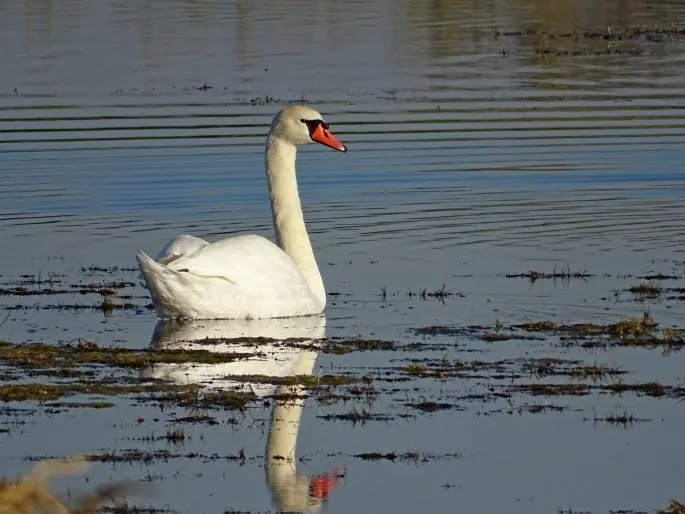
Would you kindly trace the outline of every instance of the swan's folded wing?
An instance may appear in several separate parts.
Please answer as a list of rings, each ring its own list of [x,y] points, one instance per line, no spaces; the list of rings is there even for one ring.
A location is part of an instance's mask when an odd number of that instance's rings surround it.
[[[207,241],[197,237],[189,235],[180,235],[172,240],[160,251],[155,260],[162,264],[167,265],[183,256],[192,254],[209,244]]]
[[[210,278],[222,278],[239,286],[243,286],[257,293],[269,290],[277,294],[281,288],[294,292],[300,286],[309,289],[300,270],[291,258],[282,250],[268,239],[255,235],[243,235],[234,237],[205,245],[188,254],[182,255],[168,263],[167,267],[175,271]]]

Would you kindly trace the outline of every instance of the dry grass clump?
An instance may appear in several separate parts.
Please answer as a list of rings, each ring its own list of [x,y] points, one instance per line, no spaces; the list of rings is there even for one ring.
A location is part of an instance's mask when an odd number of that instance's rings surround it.
[[[39,463],[28,473],[15,481],[0,479],[0,514],[95,514],[103,503],[122,493],[128,486],[124,484],[112,484],[104,486],[85,496],[72,508],[66,505],[49,490],[48,481],[54,478],[84,473],[88,466],[88,461],[83,457],[71,457],[71,458],[47,460]]]

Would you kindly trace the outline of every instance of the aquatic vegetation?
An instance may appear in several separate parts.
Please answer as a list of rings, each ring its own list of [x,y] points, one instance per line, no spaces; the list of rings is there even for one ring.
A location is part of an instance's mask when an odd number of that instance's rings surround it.
[[[405,406],[418,410],[425,413],[430,413],[444,410],[448,410],[459,409],[457,405],[444,402],[440,402],[430,401],[424,399],[423,401],[414,403],[405,403]]]
[[[524,273],[512,273],[504,275],[507,278],[525,278],[529,280],[531,284],[535,283],[536,281],[544,279],[548,280],[569,282],[573,279],[580,279],[584,280],[596,276],[586,271],[572,271],[569,265],[564,269],[557,270],[556,265],[552,272],[542,272],[535,270],[530,270]]]
[[[373,413],[364,409],[366,408],[357,409],[357,407],[353,407],[348,412],[336,414],[319,415],[318,418],[330,421],[332,420],[349,421],[354,425],[359,424],[364,424],[371,421],[389,421],[393,417],[385,414]]]
[[[643,281],[636,285],[632,286],[627,289],[629,292],[642,298],[651,298],[649,299],[658,298],[662,294],[663,290],[661,287],[652,280],[648,281]]]
[[[195,363],[214,364],[246,359],[254,356],[259,353],[250,354],[243,352],[235,352],[218,353],[207,350],[161,350],[149,349],[135,350],[123,348],[106,348],[98,347],[95,343],[84,340],[78,340],[75,344],[71,343],[62,345],[32,344],[14,344],[7,342],[0,342],[0,362],[4,362],[10,365],[28,368],[71,368],[75,366],[98,365],[105,365],[124,368],[132,368],[139,369],[157,363]]]
[[[592,418],[584,418],[584,420],[591,421],[596,424],[602,422],[609,426],[628,428],[638,422],[652,421],[651,420],[638,417],[624,409],[619,411],[611,411],[605,416],[599,416],[595,413]]]

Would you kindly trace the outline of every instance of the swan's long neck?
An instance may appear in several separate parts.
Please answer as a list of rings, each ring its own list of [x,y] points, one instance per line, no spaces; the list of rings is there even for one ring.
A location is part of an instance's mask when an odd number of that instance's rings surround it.
[[[326,301],[324,286],[306,228],[298,192],[295,165],[297,151],[295,146],[280,139],[274,135],[270,135],[267,140],[265,162],[273,216],[274,229],[278,246],[290,256],[300,269],[312,292],[320,301],[323,310]]]

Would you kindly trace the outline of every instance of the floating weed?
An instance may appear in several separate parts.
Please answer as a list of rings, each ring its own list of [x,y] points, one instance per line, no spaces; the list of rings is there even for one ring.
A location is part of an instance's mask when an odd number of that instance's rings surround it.
[[[680,344],[684,343],[683,338],[685,334],[685,329],[680,329],[667,327],[663,329],[663,337],[665,342],[680,343]]]
[[[17,345],[5,342],[0,342],[0,361],[9,365],[32,368],[57,368],[101,364],[125,368],[143,368],[156,363],[189,363],[193,362],[209,364],[217,364],[250,358],[259,354],[233,353],[217,353],[204,350],[158,350],[150,349],[136,350],[121,348],[101,348],[93,343],[79,340],[77,344],[69,344],[58,346],[54,346],[43,344],[23,344]]]
[[[541,321],[519,325],[517,327],[529,332],[549,332],[553,331],[557,328],[557,324],[551,321],[547,320]]]
[[[624,411],[620,413],[611,413],[604,419],[608,424],[615,425],[621,425],[625,427],[633,424],[638,419],[633,416],[626,411]]]
[[[367,452],[365,453],[355,454],[354,457],[364,460],[388,460],[393,461],[399,458],[395,452],[382,453],[378,452]]]
[[[115,405],[114,403],[105,401],[94,401],[90,402],[53,402],[44,404],[45,407],[70,409],[77,408],[83,408],[102,409],[114,407]]]
[[[568,369],[568,373],[572,378],[584,380],[590,380],[594,382],[604,381],[610,378],[627,373],[626,371],[603,364],[595,364],[597,363],[589,365],[582,365],[574,366]]]
[[[554,412],[565,412],[571,409],[570,407],[561,405],[556,405],[548,403],[537,403],[533,404],[529,404],[523,405],[518,408],[518,413],[521,414],[525,412],[533,414],[541,413]]]
[[[166,430],[165,436],[162,436],[162,439],[170,443],[177,445],[183,445],[188,438],[183,427],[175,426]]]
[[[138,462],[149,463],[155,461],[165,461],[180,457],[178,454],[173,454],[167,450],[159,450],[150,452],[133,449],[125,450],[107,450],[97,454],[91,454],[86,456],[87,461],[112,463],[123,462],[127,463]]]
[[[579,396],[583,396],[589,394],[589,389],[586,385],[580,384],[550,384],[534,383],[532,384],[521,384],[510,386],[507,391],[514,392],[521,392],[530,394],[534,396],[558,396],[562,395]]]
[[[663,289],[657,284],[651,280],[649,281],[644,281],[627,289],[627,291],[642,298],[652,299],[659,298],[663,291]]]
[[[401,369],[403,372],[409,375],[420,377],[424,377],[428,374],[428,370],[426,366],[419,364],[411,364]]]
[[[554,376],[568,376],[574,379],[586,380],[590,380],[594,382],[600,382],[619,375],[627,373],[619,368],[613,368],[604,364],[584,364],[579,361],[570,361],[554,358],[541,358],[524,362],[523,369],[528,372],[533,376],[539,377]]]
[[[504,333],[498,330],[492,331],[487,331],[482,334],[481,338],[483,341],[490,342],[506,341],[507,340],[514,339],[512,335]]]
[[[619,426],[623,428],[627,428],[638,422],[650,421],[651,420],[636,417],[626,410],[621,411],[614,411],[603,417],[595,415],[591,418],[584,418],[584,421],[593,421],[593,423],[597,424],[601,422],[605,423],[610,426]]]
[[[216,418],[206,415],[193,415],[177,418],[173,418],[170,420],[174,423],[205,423],[209,425],[216,425],[220,423],[216,419]]]
[[[137,438],[131,438],[128,440],[139,440],[148,443],[152,443],[160,441],[164,441],[181,447],[190,436],[187,436],[183,427],[175,426],[169,428],[164,435],[159,436],[152,432]]]
[[[446,285],[444,283],[441,288],[428,292],[424,289],[422,292],[422,297],[425,298],[426,296],[430,298],[434,298],[444,300],[444,299],[454,295],[454,293],[447,289]]]
[[[589,395],[592,391],[614,394],[634,393],[638,395],[648,396],[658,398],[662,397],[667,398],[674,398],[678,399],[685,398],[685,387],[678,387],[660,384],[656,382],[636,383],[625,383],[619,382],[608,384],[589,385],[583,384],[550,384],[544,383],[518,384],[512,385],[507,388],[508,392],[528,393],[534,396],[558,396],[562,395],[579,396]]]
[[[580,279],[585,280],[595,276],[586,271],[578,272],[573,272],[569,265],[564,269],[557,270],[556,265],[551,273],[545,272],[541,272],[534,270],[530,270],[526,273],[510,274],[505,275],[506,278],[526,278],[532,284],[539,280],[546,279],[556,281],[569,282],[573,279]]]
[[[442,335],[460,335],[464,333],[464,329],[460,328],[442,325],[432,325],[434,326],[419,327],[410,330],[417,335],[429,335],[433,336]]]
[[[47,401],[56,400],[64,396],[76,394],[116,395],[137,394],[167,392],[172,392],[185,389],[186,387],[168,384],[138,385],[115,385],[97,382],[81,382],[83,383],[59,384],[26,383],[18,384],[7,384],[0,387],[0,401],[8,402],[17,401]],[[82,404],[78,405],[84,407],[104,408],[108,406],[96,401],[93,405]]]
[[[459,452],[453,453],[438,454],[422,453],[412,451],[401,453],[394,451],[390,452],[366,452],[352,455],[353,457],[367,461],[376,461],[385,460],[393,462],[397,461],[399,462],[424,463],[438,460],[451,459],[459,459],[463,458],[463,454]]]
[[[462,298],[466,295],[462,293],[455,293],[447,288],[446,284],[443,284],[439,289],[430,290],[427,288],[423,288],[417,291],[410,290],[406,293],[409,298],[417,297],[423,300],[428,300],[435,299],[444,303],[445,300],[450,297],[458,297]]]
[[[630,384],[620,382],[616,382],[618,383],[602,386],[602,389],[611,393],[620,394],[627,392],[632,392],[652,397],[662,397],[666,396],[679,397],[685,396],[685,389],[668,386],[654,382]]]
[[[338,414],[319,415],[318,417],[328,421],[332,420],[351,421],[355,425],[359,423],[362,425],[370,421],[388,421],[392,419],[392,417],[382,414],[372,413],[363,408],[360,410],[353,406],[352,409],[346,413]]]
[[[405,403],[404,405],[420,411],[426,413],[430,413],[445,410],[449,410],[460,409],[457,405],[443,402],[428,401],[424,399],[423,401],[414,403]]]
[[[535,36],[556,39],[589,40],[615,41],[628,40],[659,42],[685,39],[685,28],[680,28],[675,25],[665,27],[651,26],[627,27],[607,27],[606,31],[589,30],[568,32],[558,31],[547,31],[534,29],[518,30],[495,31],[494,38],[505,37]],[[484,35],[493,35],[490,33],[484,33]]]
[[[255,401],[258,397],[252,392],[247,392],[232,390],[227,391],[207,392],[193,395],[185,405],[196,409],[216,409],[245,411],[249,403]],[[184,405],[183,400],[178,404]]]
[[[339,355],[343,355],[355,351],[388,351],[393,350],[395,346],[393,341],[368,339],[347,339],[345,340],[337,341],[331,340],[326,342],[321,349],[322,353],[327,353]]]
[[[315,389],[320,386],[338,386],[356,383],[361,379],[357,376],[341,374],[339,375],[324,375],[320,376],[310,375],[279,376],[257,375],[229,375],[224,377],[236,382],[240,382],[258,384],[287,385],[293,386],[297,385],[301,385],[307,388]]]
[[[87,275],[102,274],[109,274],[111,275],[123,273],[134,273],[138,271],[138,267],[128,266],[105,266],[107,267],[93,265],[81,267],[81,272]]]
[[[195,460],[203,462],[226,461],[236,461],[241,462],[246,460],[243,452],[236,454],[205,453],[191,452],[182,453],[169,451],[168,449],[151,451],[145,451],[137,449],[126,449],[122,450],[106,450],[99,453],[89,454],[84,457],[87,461],[109,463],[132,463],[137,462],[146,464],[150,464],[156,462],[165,462],[180,459]],[[27,457],[27,460],[32,460],[32,457]]]
[[[603,325],[592,323],[580,323],[569,325],[558,325],[550,321],[545,321],[508,326],[511,331],[520,330],[538,332],[558,336],[561,343],[566,346],[576,345],[586,348],[614,346],[632,346],[652,348],[660,347],[664,348],[664,352],[674,352],[685,346],[685,340],[682,336],[685,330],[672,327],[664,329],[662,338],[656,331],[658,324],[649,313],[644,313],[642,318],[621,320],[615,323]]]
[[[384,300],[388,299],[387,298],[387,286],[380,286],[379,289],[380,290],[379,295]]]

